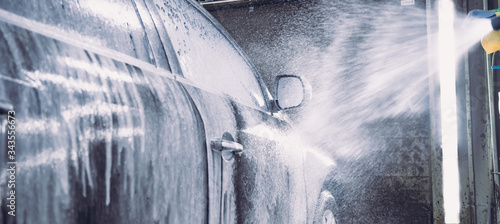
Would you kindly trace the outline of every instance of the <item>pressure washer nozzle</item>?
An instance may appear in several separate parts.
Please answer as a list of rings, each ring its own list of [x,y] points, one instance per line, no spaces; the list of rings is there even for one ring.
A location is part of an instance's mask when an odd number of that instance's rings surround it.
[[[500,49],[500,17],[496,17],[500,14],[497,10],[492,11],[480,10],[476,9],[469,12],[467,16],[462,25],[463,28],[470,26],[473,20],[483,20],[487,19],[490,20],[491,26],[493,30],[481,39],[481,44],[486,52],[489,54],[494,52]]]

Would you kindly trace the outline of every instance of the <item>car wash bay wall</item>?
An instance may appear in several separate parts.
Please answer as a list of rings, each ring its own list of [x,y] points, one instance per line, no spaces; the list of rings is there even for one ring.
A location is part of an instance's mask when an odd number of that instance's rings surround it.
[[[439,134],[439,108],[436,99],[439,93],[429,86],[436,86],[436,76],[428,76],[428,71],[408,72],[412,77],[419,76],[424,80],[418,89],[425,93],[415,101],[409,101],[408,108],[425,108],[416,112],[404,112],[389,116],[380,116],[376,119],[362,120],[346,115],[359,113],[355,110],[347,111],[346,114],[336,114],[348,120],[329,117],[331,113],[324,114],[324,121],[317,122],[332,125],[351,122],[361,131],[356,136],[352,136],[352,141],[364,141],[362,152],[353,149],[352,156],[342,157],[337,160],[339,167],[338,181],[342,182],[343,188],[338,190],[343,197],[341,207],[345,205],[343,223],[440,223],[444,220],[441,193],[441,168]],[[296,74],[309,78],[313,88],[313,98],[316,85],[326,82],[339,83],[346,88],[320,100],[329,99],[344,105],[354,104],[355,99],[349,97],[363,88],[363,79],[355,75],[361,73],[358,66],[347,66],[372,55],[363,56],[363,49],[358,43],[363,41],[363,34],[352,32],[348,34],[337,29],[335,15],[351,10],[354,17],[357,12],[348,5],[355,3],[359,6],[360,1],[339,1],[316,0],[312,1],[288,1],[276,4],[259,5],[211,10],[211,14],[224,26],[248,55],[264,78],[267,86],[271,89],[276,75],[283,74]],[[334,157],[339,155],[334,151],[344,147],[339,139],[341,132],[349,132],[349,124],[340,132],[334,128],[317,128],[318,134],[314,134],[321,146],[334,146],[326,150]],[[344,61],[343,74],[335,77],[335,80],[321,79],[319,84],[316,76],[311,76],[311,70],[320,69],[317,61],[325,62],[325,57],[331,61]],[[415,11],[413,7],[418,7],[423,14],[419,19],[426,20],[426,1],[416,1],[415,5],[405,6],[401,10]],[[338,36],[331,33],[347,34],[337,54],[329,52],[333,44],[338,42]],[[385,3],[400,7],[401,0],[391,1],[361,1],[367,5]],[[425,36],[428,28],[423,20],[422,25],[417,27]],[[301,120],[300,112],[290,112],[293,118]],[[387,58],[388,62],[399,56],[393,54],[394,58]],[[404,85],[404,80],[400,80],[397,85]],[[375,109],[371,113],[383,113]],[[427,61],[422,66],[427,69]],[[337,103],[331,110],[339,107]],[[367,26],[362,24],[354,24],[358,26]],[[427,42],[421,48],[426,48]]]
[[[459,162],[461,211],[460,215],[461,223],[497,223],[499,215],[498,176],[493,173],[498,172],[498,154],[497,150],[498,128],[498,102],[498,76],[498,72],[494,72],[490,69],[491,55],[486,55],[478,40],[477,44],[468,50],[464,55],[460,55],[458,62],[457,77],[457,101],[458,123],[458,158]],[[498,1],[493,1],[454,0],[455,6],[459,15],[465,15],[473,9],[491,9],[498,8]],[[462,35],[457,33],[457,39]],[[499,63],[498,59],[495,63]]]
[[[461,221],[465,223],[497,223],[499,216],[499,197],[498,192],[499,186],[498,173],[498,150],[499,116],[498,110],[499,72],[490,70],[492,55],[486,55],[479,42],[461,56],[458,62],[457,84],[458,108],[459,165],[461,193]],[[457,11],[463,15],[474,9],[493,9],[498,7],[498,1],[486,1],[454,0]],[[499,64],[499,60],[495,58],[494,64]]]

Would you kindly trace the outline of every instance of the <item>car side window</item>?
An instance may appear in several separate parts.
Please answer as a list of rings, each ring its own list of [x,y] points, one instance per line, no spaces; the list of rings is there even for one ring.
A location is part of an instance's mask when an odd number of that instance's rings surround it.
[[[198,85],[222,92],[236,99],[241,102],[262,108],[266,108],[265,98],[263,96],[261,85],[257,79],[256,74],[248,64],[245,59],[223,33],[204,15],[189,2],[185,0],[176,1],[162,0],[154,0],[156,8],[161,16],[168,33],[180,65],[182,71],[185,78]]]

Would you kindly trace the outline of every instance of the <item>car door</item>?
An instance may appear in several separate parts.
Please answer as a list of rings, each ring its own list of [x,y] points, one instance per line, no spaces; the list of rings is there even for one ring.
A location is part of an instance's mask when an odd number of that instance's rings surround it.
[[[232,40],[196,2],[183,0],[175,1],[153,0],[168,34],[173,49],[170,53],[178,58],[178,65],[184,78],[177,79],[187,90],[200,110],[205,126],[208,147],[215,140],[228,133],[235,142],[243,146],[243,153],[235,155],[234,159],[229,158],[218,161],[222,156],[215,150],[213,155],[214,163],[221,164],[221,211],[219,219],[211,222],[230,223],[236,222],[241,223],[251,222],[260,223],[306,223],[306,196],[303,172],[303,151],[289,135],[289,125],[284,121],[272,115],[269,109],[270,95],[255,70]]]
[[[92,9],[90,1],[81,0],[77,3],[64,1],[56,7],[49,1],[25,1],[0,5],[0,86],[2,105],[7,104],[15,111],[16,125],[16,159],[10,159],[5,148],[0,156],[3,168],[7,161],[16,163],[18,170],[15,189],[9,189],[6,177],[0,180],[2,200],[2,206],[6,204],[5,196],[11,190],[16,190],[16,220],[20,223],[206,223],[209,217],[208,166],[205,130],[201,116],[185,88],[175,81],[176,77],[169,68],[165,56],[160,64],[160,52],[153,50],[131,2],[116,4],[117,8],[136,16],[134,23],[132,15],[126,23],[120,23],[101,14],[98,7]],[[111,35],[102,36],[85,30],[106,29]],[[12,218],[3,210],[0,219],[7,220]],[[82,16],[97,23],[81,23]],[[103,4],[113,7],[114,1],[99,1]],[[112,45],[115,37],[123,48]],[[132,24],[140,26],[130,30],[125,29]],[[84,11],[80,9],[85,6],[90,6]],[[34,7],[39,11],[29,11]],[[91,42],[97,38],[102,41]],[[142,36],[141,40],[133,39]]]

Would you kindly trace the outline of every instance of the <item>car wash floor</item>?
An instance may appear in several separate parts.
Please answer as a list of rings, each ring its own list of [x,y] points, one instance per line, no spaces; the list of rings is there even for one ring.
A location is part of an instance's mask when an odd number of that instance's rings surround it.
[[[264,78],[267,86],[271,88],[276,74],[297,74],[308,78],[313,90],[313,98],[303,110],[288,112],[305,136],[339,163],[339,172],[330,178],[336,183],[340,183],[335,194],[340,206],[342,223],[445,223],[445,212],[442,200],[448,189],[443,189],[443,153],[442,144],[447,135],[442,133],[441,120],[450,118],[450,112],[440,106],[438,60],[436,45],[438,29],[438,1],[368,1],[336,1],[327,0],[299,1],[262,1],[257,4],[225,5],[204,5],[210,12],[228,31],[248,55]],[[456,181],[455,186],[460,186],[460,195],[452,196],[456,202],[455,217],[446,218],[446,223],[496,223],[496,197],[491,193],[497,183],[491,172],[495,170],[493,161],[496,151],[489,110],[495,105],[489,98],[486,59],[478,44],[459,52],[456,81],[458,125],[458,155],[460,182]],[[484,7],[482,1],[452,1],[456,6],[458,18],[472,9]],[[492,1],[488,7],[494,7],[496,3]]]

